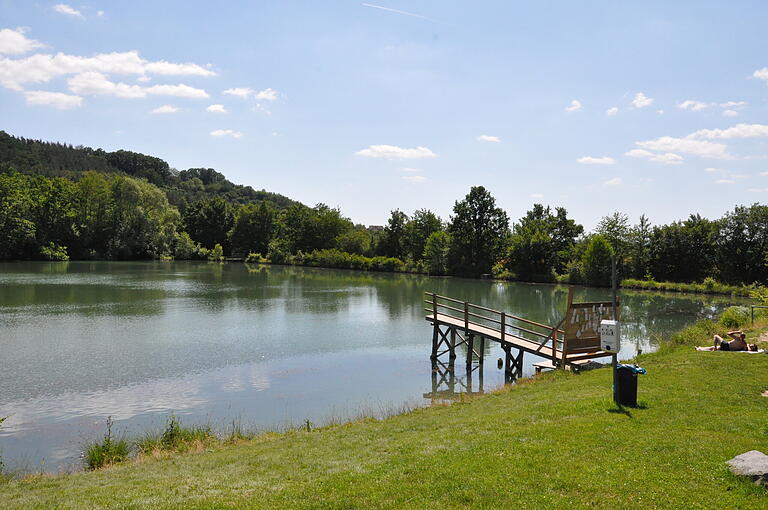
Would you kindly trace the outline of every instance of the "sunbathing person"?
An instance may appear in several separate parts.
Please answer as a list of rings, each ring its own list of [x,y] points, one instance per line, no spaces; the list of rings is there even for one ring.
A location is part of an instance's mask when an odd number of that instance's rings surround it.
[[[716,334],[713,339],[714,346],[705,346],[696,347],[696,350],[703,351],[714,351],[718,350],[725,351],[757,351],[757,344],[747,344],[745,339],[746,335],[740,329],[726,333],[733,339],[729,342],[725,342],[723,338]]]

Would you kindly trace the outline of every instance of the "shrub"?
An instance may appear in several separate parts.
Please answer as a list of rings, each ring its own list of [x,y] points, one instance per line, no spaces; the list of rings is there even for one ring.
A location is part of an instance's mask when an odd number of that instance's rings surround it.
[[[48,245],[42,246],[40,248],[40,252],[41,256],[44,260],[55,261],[67,261],[70,259],[67,252],[67,247],[59,245],[51,241]]]
[[[750,322],[750,310],[748,307],[740,306],[731,306],[724,311],[721,315],[719,321],[724,326],[730,328],[737,328]]]
[[[177,234],[174,246],[174,258],[178,260],[199,260],[207,258],[209,251],[196,242],[186,232],[182,232]]]
[[[93,443],[87,446],[85,450],[83,459],[87,468],[93,470],[125,461],[128,457],[129,453],[129,447],[127,442],[122,438],[118,439],[114,439],[112,435],[112,429],[113,421],[110,415],[107,419],[107,432],[102,441]]]
[[[223,249],[221,245],[217,243],[212,250],[207,253],[207,259],[212,262],[222,262],[225,260],[223,252]]]
[[[270,261],[259,253],[255,253],[251,252],[245,257],[244,261],[245,263],[256,264],[262,264],[267,263]]]

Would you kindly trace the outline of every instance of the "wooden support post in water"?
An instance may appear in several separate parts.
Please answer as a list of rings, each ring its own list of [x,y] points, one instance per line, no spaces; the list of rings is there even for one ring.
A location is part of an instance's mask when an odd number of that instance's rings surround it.
[[[449,357],[449,365],[452,369],[453,367],[456,356],[455,348],[456,344],[456,331],[454,327],[450,327],[450,334]]]
[[[467,347],[466,366],[467,370],[471,370],[472,360],[473,356],[474,338],[474,334],[470,334],[467,338]]]

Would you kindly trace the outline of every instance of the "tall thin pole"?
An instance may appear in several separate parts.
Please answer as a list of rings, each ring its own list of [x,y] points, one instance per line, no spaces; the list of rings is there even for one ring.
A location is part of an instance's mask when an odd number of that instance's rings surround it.
[[[615,255],[612,255],[611,259],[612,299],[612,308],[613,320],[617,320],[618,317],[617,312],[617,282],[616,259]],[[617,364],[618,353],[614,353],[612,356],[613,384],[613,398],[615,403],[619,405],[618,379]]]

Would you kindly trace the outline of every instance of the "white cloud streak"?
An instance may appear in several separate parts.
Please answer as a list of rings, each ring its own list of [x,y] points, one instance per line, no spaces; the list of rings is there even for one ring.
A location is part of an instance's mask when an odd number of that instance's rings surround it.
[[[260,91],[255,94],[255,99],[260,100],[275,101],[277,98],[277,91],[271,88],[267,88],[267,89]]]
[[[362,6],[381,10],[393,13],[426,20],[434,22],[436,21],[424,16],[410,12],[400,10],[381,6],[367,3],[363,3]]]
[[[623,184],[623,180],[619,177],[615,177],[613,178],[608,180],[604,182],[603,181],[603,186],[610,187],[614,187],[619,186]]]
[[[577,162],[581,164],[611,165],[616,164],[616,159],[606,156],[600,157],[596,157],[586,156],[577,159]]]
[[[168,76],[178,75],[197,76],[213,76],[215,73],[198,65],[189,63],[179,64],[162,61],[152,62],[142,59],[135,51],[98,54],[92,57],[84,57],[59,53],[55,55],[45,54],[37,54],[21,59],[0,58],[0,84],[10,89],[21,90],[25,84],[47,82],[54,78],[65,75],[93,72],[109,74],[145,76],[147,73]]]
[[[207,112],[218,113],[228,113],[228,112],[222,104],[211,104],[213,105],[209,105],[206,109]]]
[[[707,103],[699,101],[693,100],[685,100],[677,105],[677,107],[684,110],[699,111],[706,109],[714,105],[711,103]]]
[[[68,82],[69,89],[76,94],[85,95],[105,95],[123,98],[143,98],[149,95],[165,95],[186,98],[205,98],[209,97],[205,91],[182,84],[174,85],[157,85],[146,87],[112,82],[104,74],[96,72],[85,72],[72,77]]]
[[[768,137],[768,125],[760,124],[745,124],[741,123],[726,129],[702,129],[691,134],[686,138],[693,139],[734,139],[757,138]]]
[[[0,54],[13,55],[25,53],[37,48],[43,47],[43,44],[35,40],[27,38],[25,35],[26,30],[22,27],[15,29],[4,29],[0,30]]]
[[[610,116],[614,116],[619,113],[619,108],[617,107],[613,107],[606,110],[606,115]]]
[[[83,98],[79,96],[65,94],[60,92],[38,91],[25,91],[24,94],[27,104],[34,105],[44,105],[63,110],[78,107],[82,105]]]
[[[764,67],[764,68],[754,71],[753,76],[754,77],[768,82],[768,67]]]
[[[490,142],[494,142],[496,143],[500,142],[500,138],[498,136],[486,135],[482,135],[478,136],[477,139],[479,141]]]
[[[229,129],[216,129],[218,130],[210,131],[210,135],[214,137],[223,137],[228,136],[233,138],[238,139],[242,137],[242,133],[240,132]]]
[[[53,6],[53,10],[58,13],[80,18],[85,20],[85,18],[81,12],[77,10],[66,4],[57,4]]]
[[[157,108],[156,108],[151,111],[152,114],[165,114],[174,113],[180,110],[179,109],[179,108],[172,105],[163,105]]]
[[[372,145],[367,148],[356,152],[355,154],[361,156],[375,158],[402,159],[415,159],[436,157],[437,155],[428,148],[419,146],[415,148],[403,148],[391,145]]]
[[[728,148],[724,144],[688,138],[679,138],[664,136],[653,140],[636,142],[637,146],[645,150],[669,153],[682,153],[696,155],[705,157],[725,159],[730,159],[733,157],[725,151]]]
[[[683,158],[677,154],[671,153],[658,154],[642,149],[632,149],[623,155],[636,158],[647,158],[649,161],[666,164],[679,164],[683,162]]]
[[[426,177],[419,175],[404,175],[406,176],[401,176],[402,179],[410,182],[417,183],[422,183],[426,181],[427,179]]]

